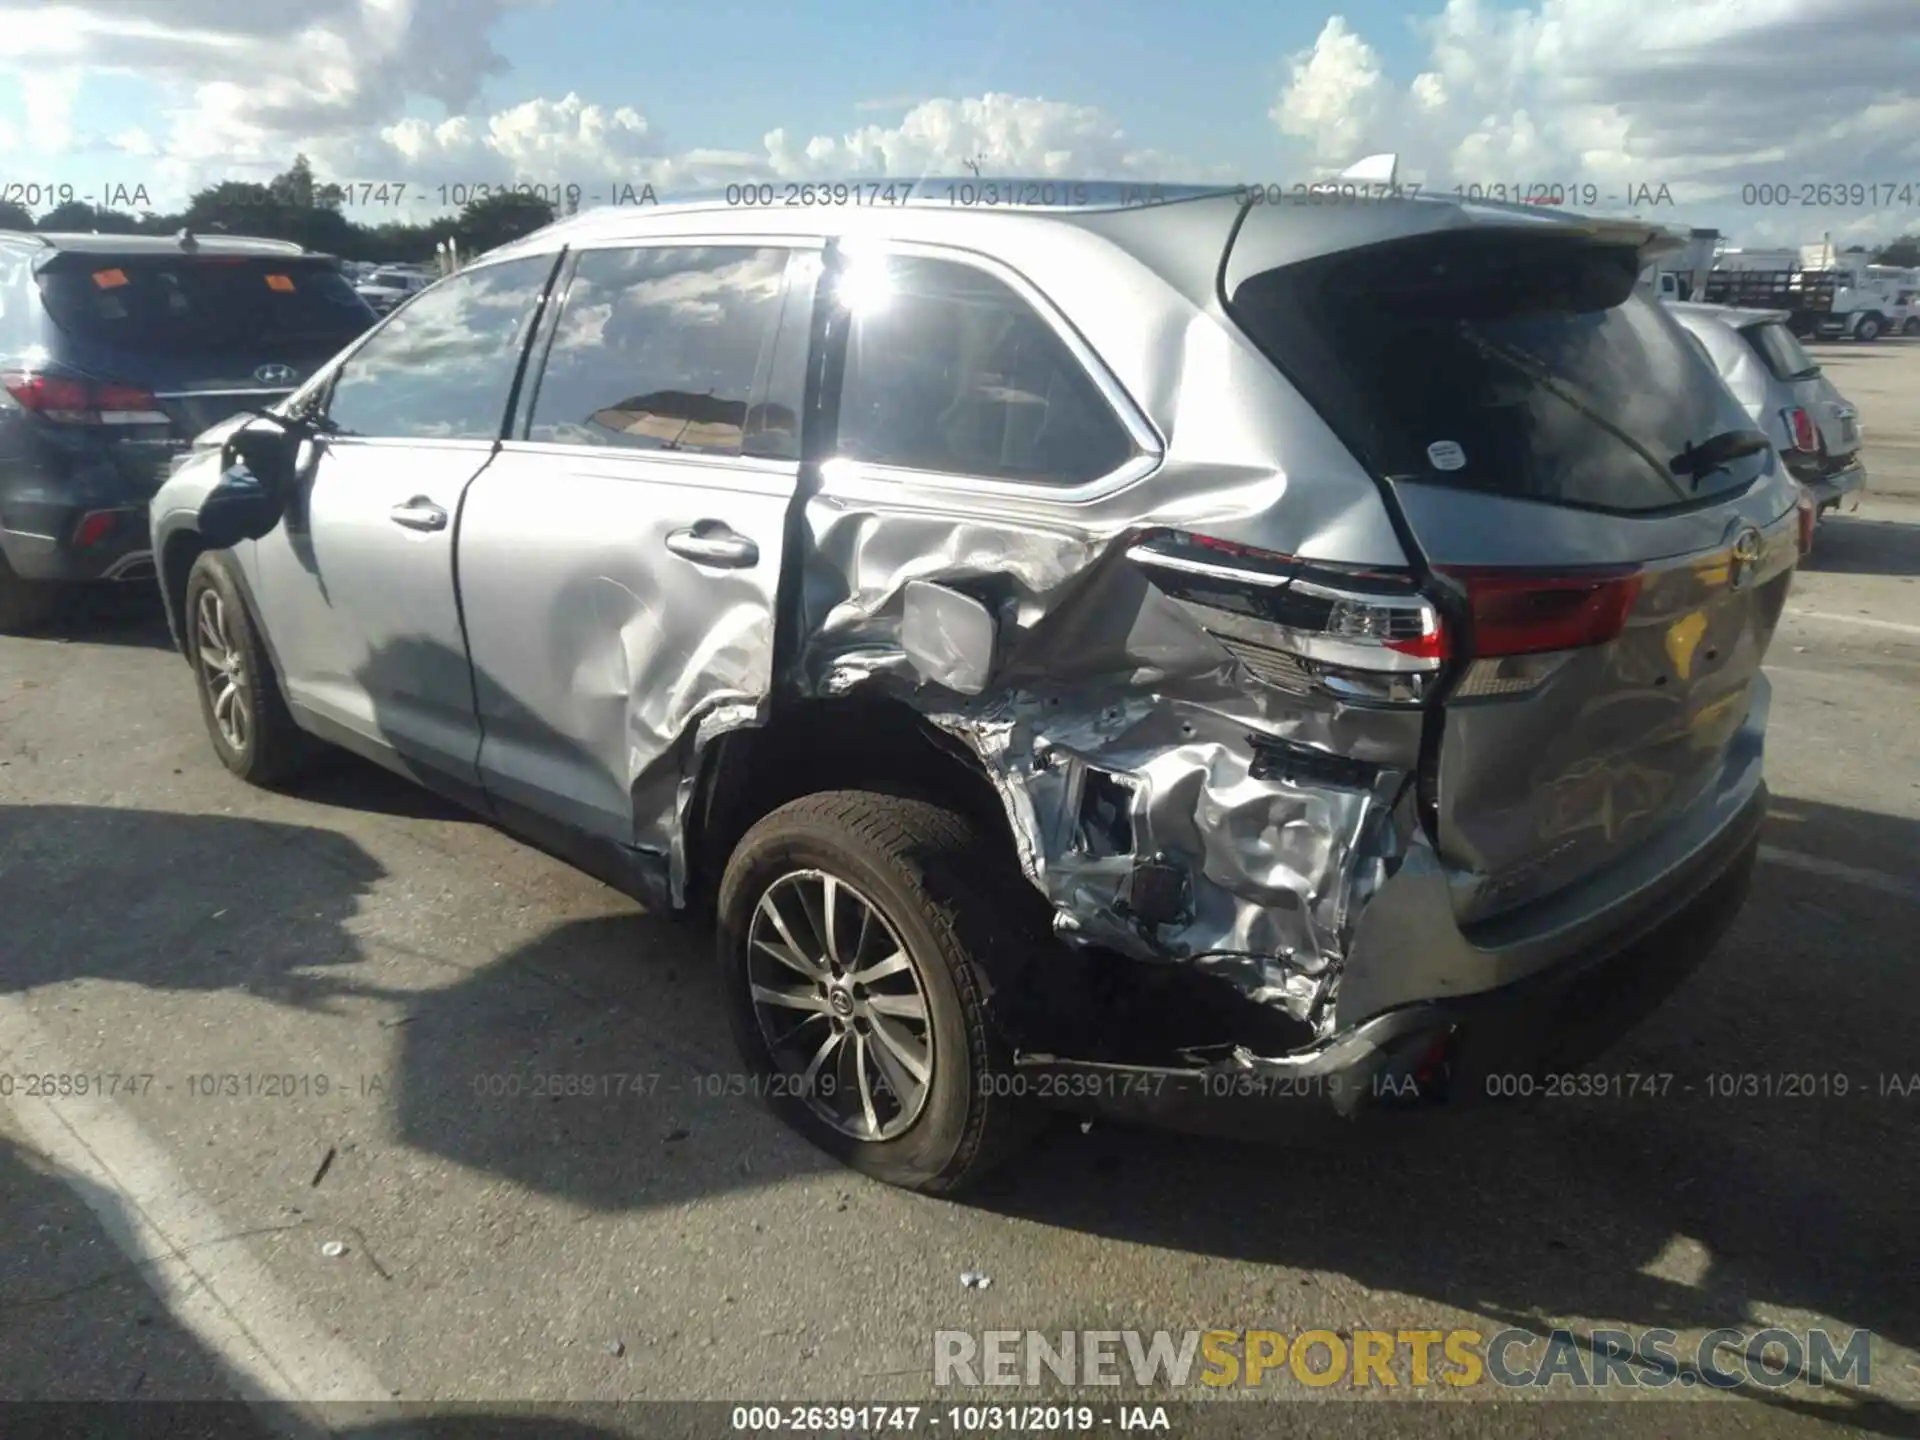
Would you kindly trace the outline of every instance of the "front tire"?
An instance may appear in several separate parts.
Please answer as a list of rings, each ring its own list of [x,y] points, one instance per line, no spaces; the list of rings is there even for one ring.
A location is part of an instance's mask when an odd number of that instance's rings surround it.
[[[1038,1118],[1016,1093],[1011,1045],[996,1015],[995,992],[1017,982],[1031,955],[1035,891],[990,840],[957,813],[924,800],[846,789],[813,794],[781,806],[752,827],[729,859],[717,899],[718,947],[732,1024],[742,1056],[776,1113],[820,1148],[867,1175],[910,1190],[950,1194],[981,1179],[1032,1136]]]
[[[278,787],[299,774],[311,757],[313,744],[288,713],[272,662],[219,551],[200,555],[189,574],[185,593],[184,624],[188,654],[194,668],[202,712],[215,753],[229,772],[260,787]]]

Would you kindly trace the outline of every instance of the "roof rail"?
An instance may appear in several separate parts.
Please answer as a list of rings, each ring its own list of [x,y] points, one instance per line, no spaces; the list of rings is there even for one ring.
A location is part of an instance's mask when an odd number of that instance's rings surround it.
[[[15,238],[32,241],[49,248],[53,248],[53,242],[44,235],[34,231],[0,229],[0,238]]]

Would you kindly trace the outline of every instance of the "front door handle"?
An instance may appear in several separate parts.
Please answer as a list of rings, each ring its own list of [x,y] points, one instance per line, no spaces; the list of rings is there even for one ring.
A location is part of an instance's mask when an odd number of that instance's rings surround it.
[[[422,531],[437,531],[445,528],[449,519],[448,512],[425,496],[417,495],[410,500],[391,509],[390,517],[394,522],[407,528]]]
[[[665,545],[672,552],[699,564],[724,568],[748,568],[757,564],[759,554],[756,542],[734,532],[721,521],[701,521],[690,527],[671,532],[666,538]]]

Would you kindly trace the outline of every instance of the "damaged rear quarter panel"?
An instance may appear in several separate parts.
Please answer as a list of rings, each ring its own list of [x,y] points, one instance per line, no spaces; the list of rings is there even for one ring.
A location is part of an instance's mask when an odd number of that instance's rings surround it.
[[[1262,685],[1123,553],[1142,528],[1177,527],[1293,555],[1399,567],[1407,563],[1371,479],[1235,329],[1103,238],[1063,225],[1054,245],[1020,252],[1028,297],[1126,292],[1129,304],[1063,310],[1099,355],[1125,356],[1102,377],[1142,443],[1140,458],[1104,480],[1072,491],[831,461],[803,507],[799,689],[812,695],[884,694],[903,700],[973,749],[1002,798],[1028,875],[1052,903],[1060,937],[1150,961],[1188,963],[1228,979],[1244,994],[1324,1030],[1356,910],[1399,859],[1410,829],[1404,794],[1419,753],[1422,711],[1368,707]],[[956,656],[910,651],[902,630],[944,633],[907,609],[934,601],[927,583],[973,598],[995,618],[998,633],[981,694],[946,688]],[[1330,780],[1272,768],[1289,747],[1362,762]],[[1157,871],[1153,896],[1135,893],[1137,865],[1158,858],[1180,879],[1176,894]],[[1125,801],[1124,823],[1110,816],[1116,793]]]

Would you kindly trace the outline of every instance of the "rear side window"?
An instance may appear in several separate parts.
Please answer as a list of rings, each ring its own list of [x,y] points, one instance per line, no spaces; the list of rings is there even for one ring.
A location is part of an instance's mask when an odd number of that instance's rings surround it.
[[[526,439],[539,442],[740,456],[747,439],[750,402],[769,366],[780,316],[788,251],[734,246],[595,250],[582,253],[569,283],[532,404]],[[783,419],[797,438],[797,399]]]
[[[557,260],[549,255],[506,261],[461,272],[411,300],[340,367],[327,404],[328,421],[339,433],[366,438],[498,440],[505,423],[505,410],[528,330]]]
[[[855,259],[837,286],[837,298],[852,314],[839,411],[839,454],[850,459],[930,472],[1062,485],[1083,484],[1114,472],[1135,452],[1131,437],[1071,349],[1024,299],[997,278],[961,263],[918,257]]]
[[[1763,454],[1749,455],[1695,479],[1671,468],[1689,445],[1753,426],[1702,350],[1658,302],[1636,291],[1637,259],[1632,251],[1579,240],[1469,234],[1432,236],[1383,244],[1265,272],[1240,285],[1230,305],[1237,321],[1377,473],[1586,508],[1628,512],[1676,507],[1747,483],[1769,463]]]
[[[278,355],[330,356],[364,332],[376,318],[332,263],[299,258],[119,256],[73,252],[44,268],[37,277],[48,315],[62,331],[85,340],[143,353],[268,352]]]
[[[1774,378],[1784,380],[1812,377],[1821,373],[1819,365],[1787,326],[1779,323],[1768,323],[1750,327],[1742,332],[1747,342],[1760,357]]]

